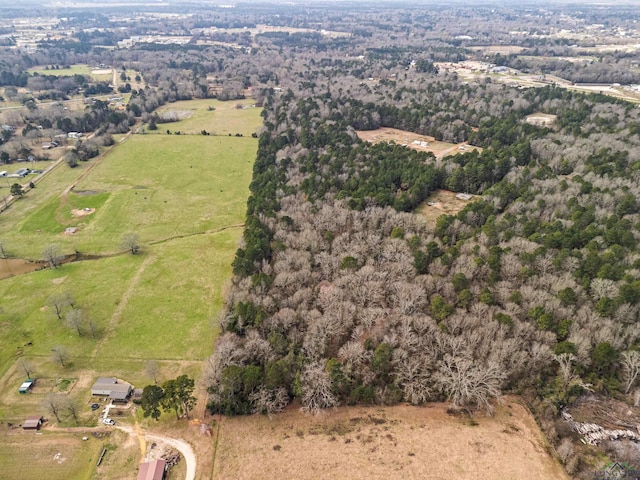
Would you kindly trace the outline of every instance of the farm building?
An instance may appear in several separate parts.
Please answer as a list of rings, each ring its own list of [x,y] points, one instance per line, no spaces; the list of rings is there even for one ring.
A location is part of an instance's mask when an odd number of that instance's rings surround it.
[[[132,385],[125,382],[119,381],[114,377],[100,377],[92,387],[91,394],[95,396],[104,396],[116,402],[127,402],[133,391]]]
[[[21,384],[21,385],[18,390],[20,394],[25,394],[31,390],[34,386],[36,382],[36,378],[32,379],[30,378]]]
[[[164,478],[166,462],[162,459],[157,459],[150,462],[146,462],[141,464],[138,472],[137,480],[163,480]]]
[[[41,416],[29,416],[23,423],[23,429],[26,430],[39,430],[42,425],[45,419]]]

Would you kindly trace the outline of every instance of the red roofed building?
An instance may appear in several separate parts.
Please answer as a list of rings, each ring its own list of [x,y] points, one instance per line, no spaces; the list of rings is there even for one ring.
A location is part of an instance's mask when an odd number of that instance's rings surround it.
[[[166,464],[164,459],[157,459],[150,462],[146,462],[141,464],[138,472],[137,480],[164,480],[165,466]]]

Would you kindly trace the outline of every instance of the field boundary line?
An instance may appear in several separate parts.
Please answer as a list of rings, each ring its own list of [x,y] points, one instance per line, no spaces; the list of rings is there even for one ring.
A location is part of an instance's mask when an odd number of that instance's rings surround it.
[[[231,229],[244,227],[244,223],[240,223],[238,224],[234,224],[221,227],[217,229],[195,232],[188,234],[177,235],[154,241],[148,242],[149,245],[157,245],[169,242],[169,241],[181,239],[188,238],[201,235],[207,235],[219,233],[223,231]]]

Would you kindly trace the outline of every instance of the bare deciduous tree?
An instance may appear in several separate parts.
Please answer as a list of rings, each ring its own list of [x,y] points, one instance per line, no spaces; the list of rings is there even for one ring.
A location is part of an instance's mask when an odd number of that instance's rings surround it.
[[[130,251],[134,255],[138,253],[140,249],[139,235],[137,233],[129,232],[123,235],[121,242],[121,247],[125,249]]]
[[[65,395],[59,394],[50,393],[45,396],[42,404],[43,408],[45,408],[47,412],[55,416],[56,420],[60,423],[60,415],[66,404],[65,399]]]
[[[34,368],[32,363],[28,358],[22,357],[18,362],[20,367],[25,373],[27,377],[27,378],[31,378],[31,374],[34,372]]]
[[[66,348],[62,345],[55,345],[51,350],[52,354],[52,358],[56,361],[60,363],[60,365],[64,367],[66,362],[68,358],[68,354]]]
[[[437,381],[449,399],[457,406],[485,408],[491,414],[493,410],[491,400],[500,396],[500,386],[505,377],[504,373],[498,365],[491,363],[485,366],[466,358],[447,356],[444,361],[437,377]]]
[[[337,400],[331,388],[332,382],[322,362],[315,362],[305,368],[301,376],[302,396],[301,400],[302,404],[301,411],[317,414],[322,409],[338,406]]]
[[[79,405],[69,397],[65,396],[62,403],[63,409],[71,415],[77,425],[80,411]]]
[[[622,353],[621,358],[621,362],[624,368],[625,375],[626,379],[625,388],[625,393],[629,393],[630,389],[634,384],[640,373],[640,352],[636,351],[628,351]]]
[[[78,336],[82,336],[82,329],[81,329],[83,321],[83,314],[82,310],[78,309],[73,309],[66,313],[65,320],[67,326],[73,329],[77,332]]]
[[[286,389],[281,386],[274,390],[270,390],[262,386],[252,393],[249,398],[254,403],[254,413],[261,413],[266,414],[270,417],[275,413],[280,413],[289,402],[289,398]]]
[[[50,266],[48,267],[57,268],[61,260],[61,256],[59,250],[59,246],[55,244],[49,244],[43,249],[42,254],[43,260]]]

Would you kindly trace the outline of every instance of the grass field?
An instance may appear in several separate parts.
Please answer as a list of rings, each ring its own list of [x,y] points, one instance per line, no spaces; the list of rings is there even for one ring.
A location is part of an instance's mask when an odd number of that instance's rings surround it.
[[[65,343],[71,355],[120,358],[203,359],[210,351],[213,339],[212,322],[222,305],[222,289],[231,272],[230,266],[240,235],[252,162],[257,140],[251,138],[155,136],[135,136],[120,146],[78,184],[77,189],[82,195],[70,194],[66,202],[54,195],[29,196],[21,200],[4,215],[2,238],[8,251],[15,256],[38,258],[45,245],[57,243],[64,254],[75,250],[96,254],[118,252],[121,235],[130,230],[140,233],[143,249],[139,256],[124,255],[69,264],[3,280],[0,284],[0,295],[3,299],[3,312],[0,316],[0,330],[7,348],[0,350],[0,374],[13,362],[14,353],[28,343],[32,356],[48,356],[52,346]],[[71,290],[81,308],[86,308],[100,333],[100,342],[75,334],[51,313],[45,305],[49,296]],[[34,192],[43,192],[48,188],[68,182],[68,169],[63,165],[57,174],[64,180],[53,178],[51,184],[39,186]],[[70,214],[71,209],[96,208],[93,214],[74,220]],[[80,230],[73,236],[61,235],[68,224],[76,224]],[[42,205],[33,211],[19,208],[39,200]]]
[[[29,73],[37,73],[41,75],[63,76],[84,75],[92,78],[98,81],[112,81],[112,73],[111,69],[99,69],[97,70],[85,64],[79,64],[77,65],[73,65],[69,68],[51,69],[47,69],[43,67],[34,68],[29,70]]]
[[[317,417],[302,415],[295,407],[270,419],[264,416],[226,418],[222,420],[213,478],[220,480],[242,480],[266,478],[312,480],[329,478],[351,480],[385,478],[441,479],[542,480],[564,480],[568,478],[559,463],[550,456],[538,427],[526,409],[512,397],[497,409],[495,417],[479,417],[472,419],[448,415],[446,404],[430,404],[424,407],[399,406],[391,407],[343,407],[324,413]]]
[[[122,235],[128,231],[137,231],[143,244],[183,236],[215,231],[242,222],[257,140],[250,138],[195,136],[140,135],[132,137],[117,148],[78,185],[65,201],[60,196],[65,187],[89,165],[85,163],[72,170],[63,165],[50,178],[12,206],[0,220],[0,236],[12,256],[40,259],[44,246],[53,243],[59,244],[63,253],[72,253],[76,250],[92,254],[118,251]],[[79,218],[72,217],[71,210],[85,208],[97,208],[93,214]],[[80,230],[73,236],[62,235],[67,226],[77,226]]]
[[[165,133],[168,128],[172,133],[177,131],[188,134],[199,134],[204,130],[213,135],[234,135],[238,133],[248,137],[253,133],[257,133],[262,123],[260,115],[261,109],[252,106],[255,102],[251,99],[229,101],[225,102],[210,99],[179,102],[166,105],[158,110],[158,115],[173,114],[183,119],[177,122],[163,123],[158,123],[158,133]]]

